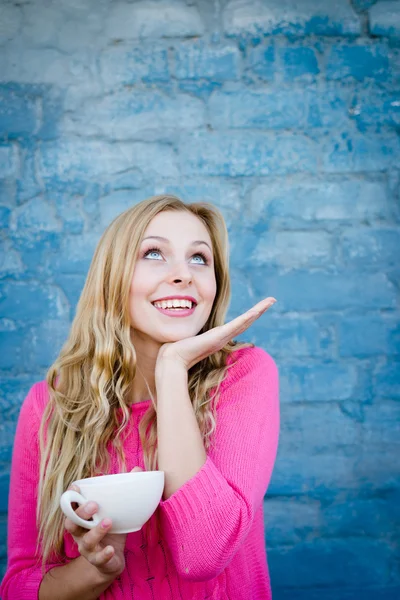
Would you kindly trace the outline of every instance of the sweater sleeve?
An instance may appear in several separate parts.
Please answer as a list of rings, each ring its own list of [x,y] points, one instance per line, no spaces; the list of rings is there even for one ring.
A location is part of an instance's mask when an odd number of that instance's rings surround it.
[[[39,475],[39,449],[38,434],[41,417],[41,411],[38,404],[44,404],[46,386],[44,382],[33,385],[22,406],[19,417],[15,436],[10,479],[8,525],[8,565],[0,590],[2,600],[36,600],[43,575],[41,565],[41,558],[38,559],[35,553],[38,533],[36,522],[36,510],[37,490]],[[46,564],[45,572],[54,567],[60,565],[52,564]]]
[[[226,387],[224,380],[217,408],[217,417],[215,446],[208,455],[205,463],[197,473],[171,496],[160,504],[161,522],[178,572],[185,580],[204,581],[214,578],[224,570],[240,547],[252,527],[254,516],[261,505],[271,477],[277,450],[279,431],[279,398],[278,371],[272,358],[263,349],[255,347],[238,350],[239,358],[228,374]]]

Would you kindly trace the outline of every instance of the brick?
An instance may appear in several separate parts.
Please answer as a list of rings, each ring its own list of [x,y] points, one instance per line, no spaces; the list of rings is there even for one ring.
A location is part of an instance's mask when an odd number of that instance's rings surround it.
[[[295,588],[308,587],[320,588],[318,598],[325,597],[324,589],[332,586],[357,587],[361,581],[364,586],[389,583],[390,571],[389,567],[391,552],[390,544],[384,541],[350,537],[342,540],[332,539],[316,539],[297,544],[288,548],[283,553],[283,548],[271,549],[268,555],[270,568],[277,581],[284,582],[285,587],[291,586]],[[340,592],[337,597],[343,598]]]
[[[285,403],[281,407],[281,423],[284,433],[280,441],[280,450],[283,455],[291,455],[296,452],[306,453],[310,456],[318,456],[331,453],[343,454],[357,457],[361,440],[359,423],[342,411],[337,403],[318,403],[302,405]]]
[[[16,175],[18,171],[18,153],[15,147],[11,145],[5,144],[0,144],[0,179],[5,178]]]
[[[349,4],[343,0],[334,3],[316,2],[312,0],[305,0],[300,4],[294,4],[289,0],[270,0],[267,4],[259,2],[244,2],[240,0],[232,0],[226,4],[223,14],[224,31],[230,36],[269,34],[275,35],[280,34],[296,36],[315,35],[353,36],[360,33],[360,21]]]
[[[16,423],[11,419],[16,419],[23,401],[34,382],[33,377],[25,375],[16,376],[4,375],[2,378],[2,384],[0,392],[0,408],[2,417],[1,422],[4,426],[3,430],[8,442],[13,441],[11,436],[15,428]],[[1,441],[6,440],[1,435],[0,437]]]
[[[215,175],[232,176],[282,174],[303,171],[314,171],[316,167],[316,149],[312,141],[304,135],[282,133],[274,135],[268,134],[235,132],[229,135],[218,133],[213,134],[200,132],[186,136],[182,136],[180,144],[181,168],[184,175]],[[203,153],[207,146],[207,154]]]
[[[338,333],[338,344],[340,356],[347,357],[365,357],[383,355],[391,355],[400,354],[400,326],[399,319],[393,316],[388,317],[369,315],[363,316],[343,317],[341,320]]]
[[[4,513],[7,511],[8,507],[9,483],[10,475],[7,471],[6,473],[0,473],[0,513]]]
[[[35,48],[28,45],[19,47],[18,52],[18,57],[16,57],[15,50],[11,47],[5,47],[0,57],[0,80],[5,82],[12,81],[13,83],[30,84],[53,84],[66,86],[67,84],[78,85],[80,81],[87,80],[87,72],[89,57],[86,53],[85,60],[85,68],[77,69],[76,66],[68,53],[64,53],[54,48]]]
[[[42,322],[49,318],[60,318],[68,314],[68,308],[64,296],[56,286],[26,282],[4,282],[0,288],[0,314],[6,316],[11,319],[26,323],[37,322]]]
[[[35,99],[26,95],[21,91],[10,86],[0,85],[0,130],[1,134],[9,139],[18,138],[25,138],[34,134],[38,124],[37,113],[37,105]]]
[[[283,318],[275,315],[271,312],[265,319],[260,319],[253,327],[251,331],[251,341],[262,346],[267,345],[274,357],[290,358],[288,357],[320,356],[321,352],[321,343],[324,337],[324,332],[313,319],[305,316],[293,318],[291,315],[287,315]],[[249,331],[247,337],[250,338]]]
[[[251,265],[267,265],[271,266],[275,265],[292,269],[299,267],[307,266],[312,267],[326,264],[330,264],[333,256],[333,239],[328,233],[320,231],[268,231],[261,235],[258,242],[250,257]]]
[[[356,172],[371,171],[373,172],[384,171],[397,164],[398,155],[400,150],[400,142],[396,132],[388,132],[384,135],[381,135],[369,133],[365,135],[358,134],[352,135],[346,133],[339,135],[330,134],[328,140],[322,144],[321,153],[323,170],[330,173],[339,172]]]
[[[16,198],[17,204],[22,204],[42,194],[43,190],[43,186],[38,181],[36,177],[35,150],[36,150],[35,146],[32,142],[20,149],[20,166],[18,176],[16,183]]]
[[[59,47],[59,40],[57,36],[62,30],[68,20],[64,12],[55,6],[50,5],[43,3],[39,12],[36,5],[24,4],[22,8],[24,19],[23,35],[24,41],[27,46],[46,46]]]
[[[130,169],[136,169],[143,170],[148,177],[176,176],[178,172],[175,163],[175,157],[171,146],[137,142],[114,144],[105,141],[64,139],[58,142],[44,142],[41,147],[39,162],[39,173],[45,179],[65,179],[81,178],[86,179],[93,177],[103,181],[111,175]]]
[[[400,3],[391,1],[381,1],[370,8],[369,15],[369,25],[371,35],[400,39]]]
[[[240,57],[240,53],[236,46],[232,45],[219,45],[211,46],[201,42],[179,44],[175,49],[175,76],[179,79],[190,79],[194,80],[203,79],[214,79],[218,81],[235,80],[239,77]]]
[[[23,356],[23,343],[26,336],[26,332],[21,330],[14,330],[12,331],[0,331],[0,369],[10,371],[15,371],[16,367],[18,368],[21,363]],[[5,311],[0,308],[2,317],[4,315]]]
[[[337,89],[328,87],[314,88],[309,87],[307,91],[302,94],[307,102],[309,107],[307,123],[309,128],[322,128],[326,129],[331,128],[337,131],[341,129],[347,130],[350,123],[351,90],[347,89]]]
[[[368,89],[355,92],[352,102],[351,111],[352,119],[356,122],[359,128],[364,131],[368,128],[378,130],[383,125],[391,127],[396,127],[400,125],[400,94],[396,91]]]
[[[265,534],[268,548],[281,545],[293,545],[301,541],[309,534],[318,529],[321,519],[321,505],[320,500],[299,498],[276,498],[266,495],[263,506],[264,510]]]
[[[51,271],[52,259],[58,254],[62,234],[57,232],[47,231],[43,231],[33,228],[17,231],[10,230],[10,236],[14,249],[18,252],[25,267],[32,277],[37,276],[46,283],[52,274]]]
[[[102,80],[106,86],[112,88],[116,85],[131,85],[140,81],[149,82],[167,82],[170,76],[168,62],[168,54],[166,48],[153,46],[142,46],[138,48],[132,48],[129,46],[120,46],[110,47],[102,51],[100,58],[100,72]]]
[[[242,314],[252,306],[254,305],[254,299],[252,293],[251,286],[247,276],[240,270],[233,267],[230,268],[231,286],[231,300],[226,318],[226,322],[233,319]],[[241,336],[237,336],[239,340],[248,341],[250,332],[246,331]]]
[[[15,205],[16,187],[16,182],[14,178],[10,177],[3,179],[0,176],[0,202],[2,214],[2,218],[7,218],[7,214],[3,207],[10,207]],[[2,153],[0,148],[0,159]]]
[[[83,104],[79,111],[65,118],[61,127],[63,132],[74,135],[98,136],[114,140],[151,139],[161,139],[170,137],[182,129],[196,129],[205,124],[205,111],[203,103],[198,99],[185,95],[179,95],[172,98],[156,92],[133,92],[129,90],[123,90],[96,100],[92,100]]]
[[[7,518],[3,514],[1,518],[0,516],[0,539],[5,541],[4,542],[0,544],[0,557],[5,557],[6,555],[7,547],[6,549],[7,531]],[[3,571],[3,575],[0,575],[2,578],[6,571]]]
[[[128,187],[125,189],[110,190],[108,194],[102,197],[99,202],[100,221],[102,229],[103,228],[107,227],[118,215],[147,197],[155,195],[154,191],[147,188],[133,189]],[[91,241],[91,246],[93,245]]]
[[[1,7],[0,20],[0,44],[4,45],[3,44],[9,40],[12,40],[19,30],[22,22],[22,15],[20,6],[15,4],[7,3],[3,3]]]
[[[363,11],[369,8],[374,4],[375,4],[377,0],[352,0],[352,4],[356,10],[361,11]]]
[[[83,232],[85,222],[84,221],[83,203],[81,197],[77,196],[73,196],[72,197],[68,189],[67,193],[60,193],[55,197],[56,211],[57,218],[62,222],[62,228],[64,233],[69,234],[78,234]]]
[[[4,206],[0,205],[0,228],[6,230],[9,226],[10,217],[11,213],[11,209],[6,206]]]
[[[23,363],[26,369],[40,374],[43,378],[47,370],[57,357],[68,336],[70,328],[70,323],[66,314],[63,319],[53,320],[55,319],[47,319],[37,327],[32,327],[29,341],[26,340],[24,351]]]
[[[361,485],[360,478],[356,478],[354,474],[354,467],[359,451],[355,451],[351,454],[338,453],[334,447],[329,452],[321,453],[317,455],[309,455],[308,450],[284,451],[279,448],[277,460],[268,492],[271,496],[311,495],[315,497],[326,499],[336,495],[338,489],[355,490]],[[281,424],[281,440],[285,433],[284,424]]]
[[[319,530],[321,536],[327,536],[336,538],[363,537],[380,538],[395,531],[397,526],[396,506],[399,500],[399,492],[394,490],[384,497],[355,497],[345,492],[341,494],[331,503],[323,508]]]
[[[353,469],[353,476],[359,483],[360,489],[365,490],[365,493],[372,494],[377,491],[381,491],[382,496],[388,490],[399,490],[400,468],[398,459],[399,451],[399,434],[398,429],[392,433],[397,443],[384,443],[371,445],[364,441],[359,449],[358,456]]]
[[[239,184],[233,181],[222,179],[213,179],[209,180],[202,178],[197,180],[192,178],[186,181],[163,184],[159,184],[154,190],[153,194],[170,193],[181,198],[186,202],[209,202],[216,206],[223,214],[225,220],[228,227],[233,222],[241,216],[242,206],[241,194]]]
[[[187,5],[183,2],[173,0],[160,2],[147,0],[128,4],[124,3],[112,4],[106,25],[106,34],[109,38],[117,40],[140,38],[181,37],[197,36],[204,34],[204,25],[196,7]]]
[[[178,80],[178,89],[186,94],[190,94],[203,100],[203,101],[207,101],[212,92],[220,87],[220,83],[215,80],[208,80],[203,79],[199,80]]]
[[[391,361],[390,363],[378,366],[375,375],[374,392],[377,396],[385,398],[396,398],[400,399],[400,362]]]
[[[276,70],[276,54],[274,46],[256,46],[258,47],[248,49],[248,56],[246,65],[249,72],[256,75],[259,78],[264,81],[273,81]]]
[[[54,278],[55,282],[62,290],[71,308],[71,314],[75,314],[75,310],[80,296],[85,283],[86,277],[86,272],[83,273],[71,274],[60,273],[55,274]]]
[[[393,585],[375,586],[369,586],[365,587],[358,584],[354,587],[342,586],[338,587],[320,588],[321,587],[313,588],[308,587],[301,589],[275,587],[274,599],[279,600],[321,600],[321,592],[322,590],[324,600],[350,600],[375,600],[379,597],[379,600],[398,600],[400,593],[400,586]],[[286,579],[282,582],[284,586]]]
[[[92,231],[83,235],[67,236],[63,239],[58,255],[55,262],[54,269],[61,273],[71,275],[86,275],[88,270],[97,244],[100,236],[97,232]]]
[[[251,91],[229,92],[216,92],[210,97],[209,106],[211,123],[214,129],[225,128],[286,129],[297,129],[305,126],[307,121],[308,107],[307,99],[304,95],[300,98],[290,90],[286,91],[275,90],[270,92],[255,92]]]
[[[326,74],[327,78],[333,80],[340,80],[348,78],[354,79],[358,81],[363,81],[367,79],[372,79],[376,82],[383,82],[387,80],[389,75],[389,55],[387,46],[382,44],[376,44],[372,45],[334,45],[327,59]]]
[[[264,267],[259,267],[252,269],[250,276],[255,295],[263,298],[267,292],[278,300],[274,310],[291,311],[323,311],[330,310],[339,311],[351,308],[366,310],[371,309],[375,310],[387,308],[395,308],[397,304],[397,294],[396,289],[383,273],[369,274],[347,271],[340,271],[333,273],[313,272],[302,270],[277,275]]]
[[[366,405],[364,409],[365,419],[361,431],[363,447],[371,449],[376,447],[384,449],[386,445],[391,447],[399,453],[400,451],[400,406],[398,402],[379,399],[379,404]],[[400,468],[394,469],[400,473]]]
[[[38,230],[42,232],[47,231],[60,231],[62,227],[60,220],[57,219],[55,207],[40,198],[35,198],[14,209],[11,217],[10,230],[18,232],[18,235],[22,235],[27,230]]]
[[[24,269],[24,267],[22,263],[20,254],[16,252],[11,243],[9,239],[0,239],[0,278],[11,275],[16,275],[22,273]]]
[[[278,53],[283,71],[283,76],[285,81],[294,81],[300,79],[307,81],[314,81],[316,75],[318,75],[320,71],[315,49],[308,47],[287,47],[279,49]]]
[[[391,216],[387,187],[385,182],[360,179],[348,179],[341,176],[339,181],[326,178],[318,180],[310,179],[295,181],[288,181],[284,179],[270,180],[254,187],[249,194],[246,206],[246,223],[256,223],[262,221],[274,226],[278,225],[287,228],[297,228],[303,223],[308,226],[341,222],[356,225],[360,222],[373,222],[379,220],[388,220]]]
[[[285,364],[280,366],[280,392],[281,402],[326,402],[347,400],[352,398],[355,394],[357,388],[358,378],[358,372],[356,366],[335,362],[329,363],[314,363],[311,365],[289,365]]]
[[[354,266],[362,267],[363,269],[376,268],[376,266],[386,266],[398,264],[398,258],[400,255],[400,232],[395,229],[369,229],[351,230],[345,233],[342,238],[342,255],[346,265],[350,263]]]

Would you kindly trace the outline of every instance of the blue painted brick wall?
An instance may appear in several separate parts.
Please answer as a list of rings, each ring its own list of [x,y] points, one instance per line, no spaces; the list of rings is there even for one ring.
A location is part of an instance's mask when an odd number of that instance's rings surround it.
[[[0,379],[0,561],[4,571],[8,480],[13,437],[20,405],[32,382],[42,378],[65,339],[96,242],[103,229],[119,211],[155,193],[172,192],[189,201],[204,199],[216,203],[225,215],[231,236],[233,296],[229,316],[235,316],[266,295],[275,295],[279,303],[244,336],[268,350],[277,360],[281,372],[282,430],[275,472],[265,504],[266,538],[275,600],[400,598],[399,543],[400,475],[399,471],[400,329],[399,325],[400,41],[400,1],[340,0],[267,0],[178,0],[19,2],[9,0],[0,8]]]

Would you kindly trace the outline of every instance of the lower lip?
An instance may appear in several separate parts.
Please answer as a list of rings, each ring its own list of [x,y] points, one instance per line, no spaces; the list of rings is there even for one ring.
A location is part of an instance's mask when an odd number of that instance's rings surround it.
[[[156,307],[153,305],[159,312],[168,316],[173,317],[185,317],[189,316],[193,314],[196,307],[197,306],[195,306],[190,309],[164,309]]]

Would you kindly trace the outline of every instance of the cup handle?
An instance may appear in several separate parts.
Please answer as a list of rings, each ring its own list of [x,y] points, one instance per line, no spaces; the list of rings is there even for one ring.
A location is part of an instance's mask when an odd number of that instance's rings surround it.
[[[68,490],[63,493],[60,499],[60,506],[64,514],[72,521],[76,524],[87,529],[92,529],[101,521],[96,513],[92,517],[94,521],[88,521],[83,519],[76,514],[71,505],[72,502],[76,502],[80,505],[87,503],[87,500],[79,493],[74,490]]]

